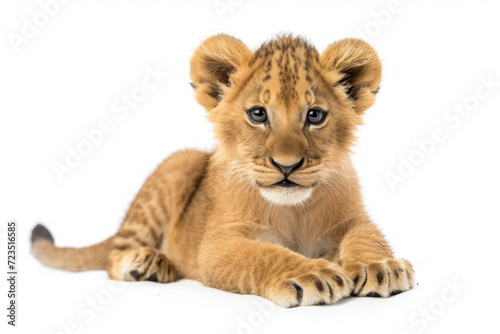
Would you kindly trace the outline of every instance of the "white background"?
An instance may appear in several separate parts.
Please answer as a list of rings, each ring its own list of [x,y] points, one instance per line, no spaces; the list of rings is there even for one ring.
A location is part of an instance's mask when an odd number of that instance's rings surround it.
[[[5,224],[10,218],[18,221],[18,327],[12,328],[6,325],[7,282],[1,278],[1,331],[11,333],[292,333],[316,331],[362,333],[421,333],[498,332],[498,297],[498,248],[499,201],[500,87],[499,6],[492,1],[433,1],[401,0],[396,12],[387,16],[390,1],[280,1],[220,0],[231,8],[219,16],[213,0],[199,1],[98,1],[70,0],[16,51],[8,36],[21,35],[25,16],[30,22],[42,9],[37,1],[7,0],[0,5],[0,218],[3,228],[1,271],[5,274]],[[67,273],[42,266],[30,255],[29,232],[37,221],[46,223],[60,246],[85,246],[103,239],[116,232],[128,206],[146,178],[165,157],[182,148],[211,149],[215,144],[204,110],[195,102],[189,82],[189,58],[202,40],[221,31],[239,38],[253,49],[278,32],[291,32],[305,36],[321,51],[329,44],[344,37],[361,36],[363,31],[379,52],[384,64],[383,83],[375,106],[367,111],[353,158],[361,180],[367,210],[387,236],[397,255],[412,260],[419,285],[414,290],[391,298],[349,298],[336,305],[284,309],[274,306],[267,312],[259,311],[258,303],[270,307],[263,298],[232,294],[204,287],[200,283],[186,280],[164,285],[150,282],[129,284],[119,292],[111,292],[106,272]],[[95,129],[104,118],[110,118],[116,126],[72,172],[59,181],[51,166],[54,161],[64,162],[68,146],[73,148],[85,138],[81,131]],[[112,103],[141,83],[149,65],[170,73],[124,120],[111,110]],[[397,173],[400,158],[418,157],[416,141],[428,138],[439,127],[447,137],[393,190],[385,179],[388,172]],[[459,124],[443,119],[449,108],[469,102],[470,115]],[[474,98],[476,89],[486,94],[480,78],[490,78],[498,84],[487,98]],[[91,311],[91,299],[96,297],[99,311]],[[457,291],[449,290],[448,285],[460,285]]]

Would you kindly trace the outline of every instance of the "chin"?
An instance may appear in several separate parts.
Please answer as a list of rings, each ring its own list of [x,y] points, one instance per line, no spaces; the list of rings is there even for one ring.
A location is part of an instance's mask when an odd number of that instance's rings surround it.
[[[260,194],[269,202],[274,204],[283,205],[295,205],[300,204],[304,202],[311,197],[313,191],[313,187],[301,187],[303,186],[295,187],[268,186],[270,187],[260,187]]]

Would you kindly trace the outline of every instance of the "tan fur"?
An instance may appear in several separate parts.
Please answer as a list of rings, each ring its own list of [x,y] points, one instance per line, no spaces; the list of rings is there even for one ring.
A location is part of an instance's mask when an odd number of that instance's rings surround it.
[[[374,49],[360,40],[348,39],[332,44],[321,55],[303,39],[285,36],[269,41],[253,52],[237,39],[226,35],[217,35],[203,42],[191,58],[191,77],[196,99],[207,110],[219,144],[213,152],[183,151],[175,154],[160,165],[138,194],[116,236],[93,248],[78,250],[56,248],[48,231],[33,232],[33,253],[46,264],[70,270],[106,269],[112,279],[168,282],[184,277],[199,280],[206,285],[232,292],[263,296],[285,307],[333,303],[351,294],[362,296],[386,296],[410,289],[414,283],[414,275],[409,261],[395,259],[386,241],[367,215],[363,206],[357,179],[349,158],[349,150],[356,126],[360,124],[363,112],[373,104],[381,80],[381,63]],[[303,163],[287,177],[301,187],[284,188],[274,185],[285,177],[271,162],[270,158],[284,166]],[[307,111],[315,106],[328,112],[325,121],[319,125],[305,125]],[[257,106],[266,108],[268,123],[256,124],[249,120],[247,110]]]

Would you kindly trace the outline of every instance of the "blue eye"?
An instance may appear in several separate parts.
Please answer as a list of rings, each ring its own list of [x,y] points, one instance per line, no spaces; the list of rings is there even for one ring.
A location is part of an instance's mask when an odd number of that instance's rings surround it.
[[[326,117],[326,113],[322,110],[317,108],[312,108],[314,109],[310,109],[307,113],[307,123],[309,124],[316,125],[320,124],[324,121]]]
[[[257,124],[264,123],[267,121],[267,114],[266,110],[262,107],[257,107],[250,109],[247,113],[249,118],[252,122]]]

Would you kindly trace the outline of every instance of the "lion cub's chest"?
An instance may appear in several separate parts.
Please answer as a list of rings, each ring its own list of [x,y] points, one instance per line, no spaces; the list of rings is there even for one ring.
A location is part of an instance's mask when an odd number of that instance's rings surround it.
[[[257,234],[256,239],[263,242],[278,244],[303,255],[310,258],[314,258],[325,257],[332,253],[333,247],[333,241],[329,235],[314,218],[287,213],[280,215],[270,216],[267,220],[262,230]]]

